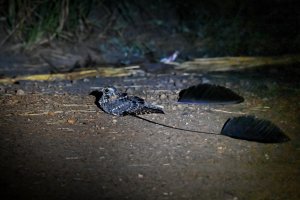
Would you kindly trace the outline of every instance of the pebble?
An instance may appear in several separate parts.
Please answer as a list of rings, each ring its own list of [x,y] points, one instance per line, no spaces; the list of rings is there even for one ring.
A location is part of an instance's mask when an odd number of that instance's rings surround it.
[[[133,94],[135,92],[135,88],[130,87],[130,89],[129,87],[126,91],[126,93],[130,94]]]
[[[167,99],[167,95],[165,94],[161,94],[159,98],[162,100],[163,100]]]
[[[54,116],[56,114],[54,112],[50,111],[48,113],[49,116]]]
[[[74,123],[75,125],[76,119],[75,118],[71,118],[67,120],[68,123],[73,125]]]
[[[144,175],[142,174],[138,174],[138,178],[142,179],[143,177],[144,179]]]
[[[212,82],[208,79],[204,77],[202,78],[202,82],[203,84],[207,83],[211,83]]]
[[[267,153],[264,155],[266,160],[269,160],[270,158],[268,154]]]
[[[183,106],[179,104],[177,106],[178,109],[182,110]]]
[[[2,86],[0,86],[0,93],[6,93],[6,89]]]
[[[16,95],[25,95],[25,93],[22,89],[18,89],[16,92]]]
[[[169,80],[170,85],[171,84],[175,83],[175,82],[171,77]]]

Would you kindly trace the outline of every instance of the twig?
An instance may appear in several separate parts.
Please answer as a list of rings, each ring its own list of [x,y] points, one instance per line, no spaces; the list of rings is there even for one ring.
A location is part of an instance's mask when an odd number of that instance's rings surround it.
[[[209,109],[216,112],[228,113],[231,114],[241,114],[242,115],[247,113],[241,112],[234,112],[223,110],[216,109],[212,108]]]

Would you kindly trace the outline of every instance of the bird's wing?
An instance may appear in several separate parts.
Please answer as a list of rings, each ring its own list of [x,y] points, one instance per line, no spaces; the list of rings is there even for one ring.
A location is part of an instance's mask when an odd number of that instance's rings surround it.
[[[133,111],[127,114],[138,115],[154,113],[159,113],[164,114],[163,110],[159,107],[145,102],[144,99],[139,98],[139,97],[134,96],[130,97],[130,98],[133,103],[133,105],[135,105],[134,109],[131,110]]]
[[[155,113],[164,114],[164,112],[161,107],[156,106],[151,104],[145,104],[145,105],[139,114],[144,114]]]
[[[143,106],[144,108],[144,100],[138,97],[134,97],[124,96],[126,97],[116,99],[105,106],[107,110],[108,113],[112,113],[114,115],[122,116],[134,113],[141,109]]]

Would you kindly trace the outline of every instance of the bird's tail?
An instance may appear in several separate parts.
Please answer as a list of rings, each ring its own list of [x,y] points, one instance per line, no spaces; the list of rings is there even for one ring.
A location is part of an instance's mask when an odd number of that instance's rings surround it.
[[[147,114],[154,113],[161,114],[165,114],[162,107],[160,106],[155,105],[151,104],[145,104],[143,108],[136,113],[134,114],[137,115]]]

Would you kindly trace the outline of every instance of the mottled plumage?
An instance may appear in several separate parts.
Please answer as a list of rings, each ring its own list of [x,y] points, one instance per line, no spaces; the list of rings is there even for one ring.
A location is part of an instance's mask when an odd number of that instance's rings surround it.
[[[103,88],[99,93],[99,91],[95,91],[90,94],[96,96],[96,102],[97,106],[107,113],[118,116],[131,115],[136,115],[152,113],[159,113],[164,114],[163,109],[155,105],[150,104],[146,102],[142,98],[135,96],[128,96],[127,93],[121,93],[114,87],[105,87],[107,88]]]

